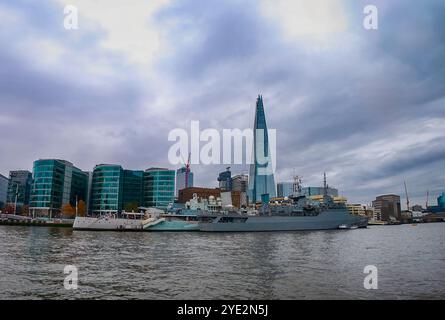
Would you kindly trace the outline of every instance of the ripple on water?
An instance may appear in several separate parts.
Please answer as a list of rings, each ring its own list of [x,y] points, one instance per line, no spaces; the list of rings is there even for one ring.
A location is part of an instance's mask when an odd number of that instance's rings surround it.
[[[396,226],[370,227],[364,230],[267,233],[142,233],[78,232],[68,229],[0,226],[0,298],[23,299],[73,299],[78,298],[101,299],[350,299],[441,299],[445,298],[445,255],[443,247],[431,244],[445,243],[445,223],[419,225],[415,229],[404,225]],[[377,266],[379,271],[379,289],[370,291],[363,289],[363,267],[371,264]],[[79,271],[79,290],[66,291],[63,286],[63,269],[65,265],[75,265]]]

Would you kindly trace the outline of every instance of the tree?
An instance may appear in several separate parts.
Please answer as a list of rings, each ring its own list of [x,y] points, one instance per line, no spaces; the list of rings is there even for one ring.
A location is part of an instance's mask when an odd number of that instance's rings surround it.
[[[64,204],[61,209],[61,212],[63,216],[72,217],[75,215],[75,209],[70,205],[72,204],[66,203],[68,204]]]
[[[79,200],[77,206],[78,216],[83,217],[85,216],[86,212],[86,205],[84,201],[83,200]]]
[[[7,214],[14,214],[14,206],[9,204],[7,204],[4,209],[3,212]]]
[[[24,216],[28,216],[29,214],[29,206],[27,205],[23,205],[21,209],[21,215]]]

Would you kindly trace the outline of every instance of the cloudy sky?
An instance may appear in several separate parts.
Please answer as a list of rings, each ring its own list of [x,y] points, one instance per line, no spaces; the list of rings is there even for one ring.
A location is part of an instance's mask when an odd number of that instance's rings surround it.
[[[146,0],[54,0],[50,1],[0,0],[0,173],[7,175],[10,169],[32,169],[32,162],[39,158],[59,158],[69,160],[82,169],[91,170],[98,163],[118,163],[129,169],[143,169],[153,166],[170,166],[167,155],[172,144],[167,138],[171,129],[178,128],[190,129],[190,120],[198,120],[202,129],[248,128],[253,126],[255,101],[259,92],[263,95],[268,126],[277,130],[277,181],[290,180],[294,172],[303,175],[304,185],[321,185],[323,171],[327,171],[329,183],[354,202],[369,203],[375,196],[384,193],[403,194],[403,180],[407,181],[412,203],[424,203],[427,188],[433,198],[445,188],[445,4],[442,0],[411,1],[401,0],[336,1],[318,0]],[[193,166],[196,185],[215,186],[218,171],[223,165]],[[368,4],[376,5],[379,11],[378,30],[365,30],[363,8]],[[64,6],[69,4],[78,7],[78,30],[64,29]],[[233,171],[247,172],[247,167],[241,165]]]

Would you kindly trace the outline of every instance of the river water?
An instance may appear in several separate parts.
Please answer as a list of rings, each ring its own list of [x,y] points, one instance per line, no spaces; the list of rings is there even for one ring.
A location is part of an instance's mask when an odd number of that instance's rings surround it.
[[[61,228],[0,226],[0,299],[242,299],[445,299],[445,223],[431,223],[427,224],[390,226],[371,226],[366,229],[306,232],[232,233],[132,233],[75,231]],[[64,269],[65,265],[74,265],[78,271],[78,290],[65,290],[64,285]],[[377,289],[364,289],[364,267],[371,264],[377,267]]]

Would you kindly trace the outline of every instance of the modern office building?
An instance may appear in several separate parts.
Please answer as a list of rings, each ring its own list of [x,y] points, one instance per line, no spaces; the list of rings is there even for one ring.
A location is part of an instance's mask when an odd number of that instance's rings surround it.
[[[269,140],[265,114],[264,109],[262,96],[260,94],[257,99],[254,124],[253,141],[254,145],[253,156],[253,160],[250,166],[249,181],[249,198],[253,204],[254,203],[261,200],[261,196],[264,194],[268,194],[270,198],[276,197],[276,189],[273,170],[271,152],[269,144]]]
[[[122,198],[123,196],[123,210],[133,210],[137,207],[141,206],[143,202],[143,182],[144,170],[124,170],[123,193]],[[127,209],[131,207],[133,209]]]
[[[143,175],[143,206],[148,207],[165,208],[174,201],[175,185],[175,171],[164,168],[150,168],[145,171]]]
[[[0,209],[4,208],[6,204],[7,199],[8,187],[9,183],[9,179],[1,174],[0,175]]]
[[[324,187],[303,187],[302,189],[302,193],[307,196],[314,196],[323,195],[324,193]],[[335,188],[327,187],[327,195],[334,197],[338,197],[338,190]]]
[[[428,212],[437,213],[445,213],[445,192],[443,192],[437,199],[437,205],[435,206],[428,206],[427,210]]]
[[[30,211],[33,216],[53,216],[59,214],[61,207],[65,204],[70,204],[75,207],[76,200],[86,200],[88,187],[88,174],[76,167],[71,163],[65,160],[53,159],[41,159],[34,162],[33,171],[33,182],[31,190],[30,207]]]
[[[390,222],[391,221],[400,221],[402,217],[401,215],[401,211],[400,196],[391,194],[389,195],[382,195],[375,198],[377,199],[373,201],[372,204],[376,218],[380,218],[378,220]]]
[[[20,170],[18,171],[10,171],[9,176],[9,180],[7,198],[7,204],[14,206],[17,202],[17,208],[20,208],[25,205],[29,205],[32,185],[32,173],[27,170]]]
[[[292,195],[293,195],[293,182],[279,182],[281,183],[277,183],[277,196],[282,198],[284,197],[288,197]]]
[[[350,203],[346,204],[348,210],[351,214],[356,215],[366,216],[367,214],[366,209],[367,211],[366,207],[360,204],[348,204]]]
[[[193,172],[190,171],[189,174],[187,184],[186,183],[186,167],[181,167],[183,168],[179,168],[176,172],[176,190],[175,195],[178,196],[179,194],[179,190],[190,187],[193,187],[194,183],[193,182]]]
[[[124,170],[121,165],[109,164],[102,164],[95,166],[92,176],[91,197],[90,211],[95,215],[109,213],[119,213],[126,208],[131,207],[134,209],[142,205],[143,183],[143,178],[144,172],[141,170]]]
[[[222,191],[231,191],[232,189],[232,179],[231,174],[230,167],[228,167],[227,166],[226,171],[221,172],[218,177],[217,180],[219,183],[219,187],[221,190]]]
[[[240,174],[233,177],[232,178],[232,191],[247,192],[248,188],[248,175],[244,174]]]

